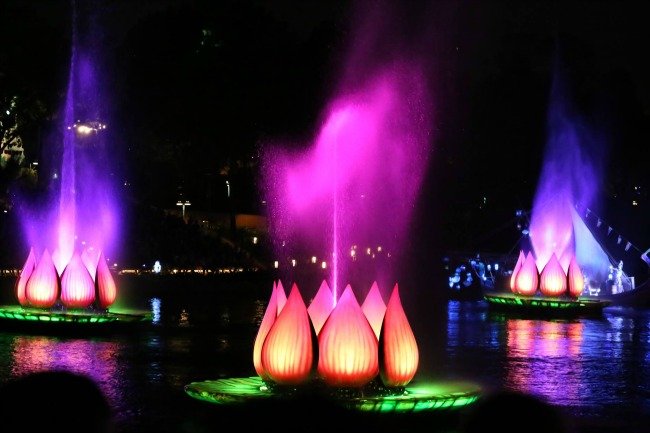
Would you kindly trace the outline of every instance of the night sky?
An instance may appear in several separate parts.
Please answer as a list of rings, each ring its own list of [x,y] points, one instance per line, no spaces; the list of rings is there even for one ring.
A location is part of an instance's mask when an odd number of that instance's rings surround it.
[[[441,249],[507,249],[518,236],[513,220],[515,209],[530,209],[542,162],[550,88],[554,71],[561,71],[577,113],[604,139],[602,215],[643,249],[650,247],[648,189],[650,86],[646,47],[650,37],[641,2],[599,2],[407,1],[403,2],[285,1],[131,1],[89,2],[102,53],[107,107],[117,176],[130,185],[129,200],[161,207],[175,203],[180,194],[193,200],[194,208],[221,211],[225,206],[222,176],[237,180],[236,206],[242,211],[259,212],[257,157],[262,142],[283,137],[298,142],[313,135],[322,109],[341,82],[337,79],[350,60],[350,51],[364,32],[373,32],[374,59],[405,52],[426,62],[434,103],[432,158],[415,225],[422,234],[415,243],[439,245]],[[16,91],[37,97],[47,106],[48,116],[32,126],[24,141],[31,158],[40,159],[47,150],[47,134],[60,120],[70,55],[71,2],[10,0],[0,4],[0,97]],[[368,29],[367,16],[379,16],[377,28]]]

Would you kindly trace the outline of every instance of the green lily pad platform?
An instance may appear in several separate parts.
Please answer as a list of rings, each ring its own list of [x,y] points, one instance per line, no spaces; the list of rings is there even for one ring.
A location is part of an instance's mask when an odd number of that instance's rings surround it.
[[[449,381],[451,382],[430,383],[420,385],[414,384],[396,391],[394,395],[384,392],[373,395],[355,395],[332,392],[329,396],[343,407],[364,412],[385,413],[410,413],[432,411],[441,411],[462,408],[474,403],[481,395],[481,387],[470,383]],[[193,398],[221,405],[243,404],[268,399],[278,399],[287,398],[287,391],[271,390],[259,376],[252,377],[219,379],[191,383],[185,386],[186,393]],[[297,393],[296,398],[303,394]]]
[[[535,313],[557,315],[597,315],[602,314],[603,309],[611,304],[610,300],[580,298],[576,299],[556,298],[545,298],[537,296],[529,297],[519,296],[514,294],[505,293],[501,294],[484,294],[484,299],[488,302],[490,306],[497,309],[526,313]]]
[[[18,328],[43,331],[80,330],[78,331],[113,330],[151,322],[152,314],[148,311],[114,311],[96,312],[85,310],[52,310],[32,308],[26,308],[16,305],[0,306],[0,329],[7,328],[13,326]]]

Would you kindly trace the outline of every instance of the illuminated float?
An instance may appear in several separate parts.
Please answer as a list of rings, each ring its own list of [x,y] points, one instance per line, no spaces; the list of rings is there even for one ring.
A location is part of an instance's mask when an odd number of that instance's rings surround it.
[[[527,254],[521,251],[510,278],[510,288],[511,292],[498,293],[488,292],[484,293],[484,297],[491,306],[511,309],[530,311],[585,313],[601,313],[603,308],[612,302],[602,299],[595,299],[583,297],[585,279],[574,255],[567,260],[567,254],[563,254],[563,262],[568,262],[567,268],[563,267],[554,251],[539,272],[539,264],[530,250]]]
[[[336,302],[325,280],[307,308],[297,285],[293,284],[287,298],[282,282],[274,282],[270,298],[253,346],[253,365],[257,376],[203,381],[186,385],[185,390],[191,397],[218,404],[247,402],[252,399],[285,398],[295,395],[304,395],[305,390],[329,397],[347,408],[370,412],[417,412],[465,407],[477,400],[481,389],[474,384],[457,382],[430,384],[412,384],[418,368],[419,354],[416,340],[401,303],[396,283],[386,304],[382,298],[377,283],[373,284],[363,303],[359,304],[351,286],[347,285]]]
[[[47,248],[38,257],[31,248],[15,286],[15,295],[19,305],[0,306],[0,319],[24,323],[57,324],[61,327],[72,324],[77,325],[84,324],[95,325],[111,323],[115,324],[145,322],[149,320],[151,315],[147,312],[125,311],[108,311],[117,298],[117,287],[103,254],[91,249],[85,249],[80,253],[76,250],[68,260],[61,260],[61,254],[57,251],[52,255]]]

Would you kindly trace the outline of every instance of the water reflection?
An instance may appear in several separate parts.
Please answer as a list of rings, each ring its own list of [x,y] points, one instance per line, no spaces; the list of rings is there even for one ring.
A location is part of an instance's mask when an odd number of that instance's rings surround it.
[[[533,320],[509,319],[506,322],[506,351],[508,360],[505,379],[507,387],[533,394],[542,395],[559,404],[580,403],[581,387],[584,382],[581,359],[581,344],[584,325],[580,322],[571,323]]]
[[[158,324],[160,323],[161,311],[161,302],[160,298],[152,298],[150,301],[152,316],[152,323],[154,324]]]
[[[608,307],[602,317],[570,320],[535,320],[510,316],[506,314],[492,312],[485,302],[453,302],[448,303],[447,348],[448,359],[443,360],[448,375],[477,381],[489,388],[511,389],[542,396],[554,404],[565,406],[575,415],[599,418],[606,416],[614,420],[638,415],[640,407],[650,408],[650,373],[648,366],[650,359],[650,310]]]
[[[26,336],[16,335],[11,340],[11,376],[19,376],[41,371],[54,370],[63,370],[78,373],[91,377],[100,387],[111,402],[119,402],[123,397],[123,383],[122,370],[118,364],[117,356],[123,349],[122,344],[118,342],[88,340],[84,339],[62,340],[49,337],[37,336]]]

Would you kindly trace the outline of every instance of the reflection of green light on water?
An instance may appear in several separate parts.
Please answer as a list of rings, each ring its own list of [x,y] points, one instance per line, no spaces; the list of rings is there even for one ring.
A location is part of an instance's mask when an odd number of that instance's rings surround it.
[[[357,397],[349,398],[335,395],[333,399],[348,408],[366,412],[392,413],[397,412],[418,412],[434,410],[444,410],[463,407],[473,403],[477,400],[480,394],[480,388],[472,384],[461,382],[442,382],[415,385],[396,395],[381,395],[366,397]],[[191,383],[185,387],[185,392],[193,398],[218,404],[224,404],[243,403],[261,398],[280,397],[281,393],[269,390],[259,377],[222,379]]]

